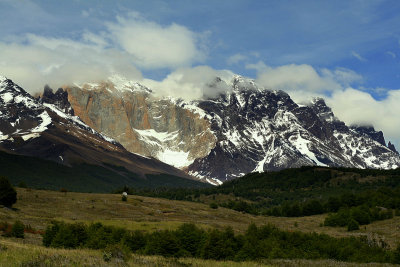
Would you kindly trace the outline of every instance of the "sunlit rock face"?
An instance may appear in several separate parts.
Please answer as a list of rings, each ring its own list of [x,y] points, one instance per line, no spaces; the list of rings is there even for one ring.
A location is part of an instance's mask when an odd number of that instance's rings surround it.
[[[169,98],[155,98],[152,94],[151,90],[139,84],[122,80],[113,80],[102,83],[84,85],[80,87],[66,87],[69,101],[76,115],[96,130],[114,138],[124,146],[129,151],[143,155],[153,157],[180,168],[188,167],[195,159],[206,156],[215,145],[216,139],[210,128],[210,122],[191,109],[184,107],[185,103]]]
[[[36,99],[7,77],[0,76],[0,151],[12,154],[30,156],[53,161],[68,166],[86,164],[105,167],[114,166],[123,167],[144,180],[147,174],[167,174],[187,178],[192,178],[182,171],[157,160],[130,153],[119,143],[113,139],[93,129],[76,116],[68,99],[68,92],[60,88],[54,93],[52,89],[46,88],[43,94]],[[34,166],[26,166],[27,169],[34,168]],[[128,182],[129,178],[121,178]]]
[[[156,97],[152,90],[140,84],[115,76],[104,82],[65,87],[64,91],[68,93],[68,100],[75,114],[93,129],[113,138],[119,142],[129,151],[143,155],[153,157],[186,171],[190,174],[215,184],[238,177],[250,172],[269,171],[309,165],[355,167],[360,168],[396,168],[400,166],[400,157],[391,142],[387,146],[382,132],[376,130],[372,127],[348,126],[337,118],[326,104],[323,99],[317,98],[307,105],[298,105],[284,91],[267,90],[258,86],[254,81],[236,75],[229,82],[217,78],[214,83],[222,83],[230,90],[215,97],[192,101],[187,101],[166,97]]]

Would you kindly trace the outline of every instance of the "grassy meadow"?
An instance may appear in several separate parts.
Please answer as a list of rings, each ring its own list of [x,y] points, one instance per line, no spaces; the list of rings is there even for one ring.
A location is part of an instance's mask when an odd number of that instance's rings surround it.
[[[244,233],[251,222],[257,225],[273,224],[282,230],[324,233],[336,237],[341,237],[355,235],[366,235],[369,239],[382,240],[393,249],[400,240],[400,217],[382,221],[378,221],[362,227],[359,231],[348,232],[345,227],[321,227],[326,215],[318,215],[303,217],[287,217],[256,216],[224,208],[212,209],[208,205],[194,202],[178,201],[138,196],[128,196],[128,201],[122,202],[120,194],[103,194],[63,192],[40,190],[18,188],[18,200],[12,209],[0,208],[0,222],[12,223],[19,220],[37,230],[44,231],[51,221],[80,222],[87,224],[94,222],[100,222],[105,225],[121,227],[131,230],[153,231],[158,230],[174,230],[184,223],[194,223],[204,229],[214,228],[222,229],[226,226],[231,226],[236,233]],[[268,260],[260,262],[217,262],[213,261],[187,258],[179,259],[168,259],[157,256],[150,256],[132,255],[127,262],[104,262],[101,251],[83,249],[77,250],[71,250],[48,248],[42,247],[41,234],[31,234],[27,233],[24,239],[7,238],[1,237],[0,242],[0,266],[170,266],[384,266],[380,264],[367,264],[345,263],[327,260]]]

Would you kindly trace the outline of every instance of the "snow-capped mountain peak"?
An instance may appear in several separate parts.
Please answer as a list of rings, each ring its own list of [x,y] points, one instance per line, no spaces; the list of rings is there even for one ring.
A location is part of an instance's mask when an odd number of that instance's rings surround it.
[[[112,81],[120,90],[116,93],[101,86],[90,91],[77,88],[66,88],[69,101],[76,114],[86,123],[96,130],[114,138],[132,152],[154,157],[185,170],[191,174],[215,184],[255,171],[268,171],[305,165],[338,166],[364,168],[396,168],[400,166],[400,157],[391,143],[386,145],[382,133],[371,128],[348,126],[335,116],[322,98],[314,98],[309,105],[297,105],[286,92],[266,89],[259,86],[252,80],[241,76],[234,76],[230,83],[217,77],[209,86],[219,88],[223,85],[228,87],[225,93],[220,93],[214,97],[188,102],[167,97],[162,99],[151,97],[148,90],[127,90],[123,88],[137,88],[137,83],[127,81],[119,77]]]
[[[34,98],[23,89],[8,79],[3,79],[0,83],[0,151],[8,153],[36,157],[57,162],[68,166],[86,164],[108,168],[113,172],[112,166],[123,167],[136,175],[144,178],[146,174],[168,174],[185,178],[190,177],[183,172],[157,160],[128,152],[120,143],[93,129],[76,116],[68,100],[68,93],[60,88],[54,94],[51,88],[46,88],[44,93],[38,99]],[[131,180],[131,176],[128,180],[122,175],[124,181]]]
[[[140,84],[140,83],[129,80],[123,76],[121,75],[115,74],[106,79],[111,82],[112,82],[116,90],[121,91],[127,91],[132,92],[137,91],[141,92],[142,91],[149,93],[153,92],[151,90],[145,86]]]

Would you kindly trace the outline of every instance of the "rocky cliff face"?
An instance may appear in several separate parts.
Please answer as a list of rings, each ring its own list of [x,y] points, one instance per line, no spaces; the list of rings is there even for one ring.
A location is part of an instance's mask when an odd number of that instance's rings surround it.
[[[157,160],[144,157],[130,153],[120,144],[114,140],[92,129],[77,117],[62,111],[64,109],[72,113],[72,109],[67,100],[67,93],[63,90],[59,90],[54,94],[48,87],[39,101],[34,98],[20,87],[7,78],[0,76],[0,150],[8,153],[36,157],[57,162],[61,164],[69,166],[83,163],[101,166],[106,168],[110,165],[123,167],[145,179],[147,174],[167,174],[187,178],[191,178],[184,172]]]
[[[386,147],[382,132],[376,132],[373,128],[359,127],[350,128],[336,118],[329,107],[327,107],[323,99],[315,99],[307,106],[297,105],[286,92],[262,90],[253,83],[249,91],[249,82],[242,78],[236,77],[233,82],[233,91],[216,99],[198,102],[198,107],[202,108],[207,114],[211,114],[212,129],[217,135],[218,140],[216,146],[207,157],[198,159],[189,167],[189,172],[197,176],[209,176],[227,180],[242,174],[256,171],[277,170],[290,167],[297,167],[305,165],[338,166],[364,168],[397,168],[400,163],[399,157],[392,148]]]
[[[206,156],[215,145],[216,138],[210,129],[210,122],[190,110],[183,108],[171,99],[158,99],[153,97],[150,89],[135,83],[130,82],[117,77],[109,81],[97,84],[85,85],[81,87],[66,87],[65,89],[68,94],[68,99],[71,104],[76,115],[80,117],[83,121],[96,130],[114,138],[130,151],[139,154],[156,158],[167,163],[181,168],[190,165],[196,158]]]
[[[226,82],[216,78],[216,83],[222,83],[231,90],[214,98],[189,102],[168,98],[156,98],[150,89],[116,76],[105,82],[64,88],[68,95],[68,100],[76,114],[86,123],[98,131],[114,138],[130,151],[155,158],[183,169],[193,175],[213,183],[219,183],[255,171],[267,171],[306,165],[337,166],[365,168],[395,168],[400,166],[400,158],[391,142],[387,147],[382,132],[376,131],[371,127],[349,127],[336,118],[323,99],[315,99],[308,105],[297,105],[286,92],[267,90],[259,87],[253,81],[237,76]]]

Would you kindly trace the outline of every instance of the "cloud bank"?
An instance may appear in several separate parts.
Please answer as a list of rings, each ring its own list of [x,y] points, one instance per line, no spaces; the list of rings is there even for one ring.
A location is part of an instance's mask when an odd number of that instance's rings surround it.
[[[231,90],[231,87],[227,85],[231,80],[234,74],[228,70],[216,70],[207,66],[198,66],[191,68],[180,68],[169,74],[166,78],[159,82],[149,79],[144,79],[143,83],[150,88],[154,89],[155,93],[160,96],[169,96],[177,98],[182,98],[188,100],[195,100],[202,99],[206,97],[214,97],[221,93]],[[216,77],[222,78],[222,81],[216,81]]]
[[[348,88],[344,90],[335,92],[332,96],[327,98],[327,104],[331,106],[336,116],[347,124],[368,125],[373,125],[376,130],[381,130],[384,132],[386,140],[389,141],[395,142],[397,148],[400,148],[400,121],[399,117],[400,111],[400,90],[390,90],[385,99],[379,101],[374,99],[370,94],[362,91],[351,88]]]
[[[145,68],[153,68],[189,66],[194,62],[204,60],[205,56],[205,52],[200,49],[200,34],[196,34],[185,27],[174,23],[166,27],[143,19],[136,15],[131,15],[129,18],[119,17],[117,23],[107,23],[107,27],[113,40],[127,52],[132,56],[136,64]]]
[[[81,83],[91,81],[102,80],[115,72],[122,73],[132,79],[141,79],[142,76],[140,71],[132,65],[128,55],[114,49],[105,49],[93,43],[81,43],[70,40],[46,38],[32,35],[28,35],[22,43],[0,43],[1,58],[0,61],[0,73],[12,79],[17,83],[30,92],[36,92],[42,89],[45,84],[49,85],[56,88],[65,84]]]
[[[47,37],[33,34],[26,34],[22,36],[13,36],[6,41],[0,41],[0,73],[14,80],[30,92],[41,90],[46,83],[55,88],[66,84],[79,83],[103,80],[114,73],[119,73],[133,80],[142,80],[142,75],[139,69],[158,69],[162,68],[171,69],[188,66],[201,61],[207,56],[201,40],[202,35],[191,31],[185,27],[177,24],[172,24],[168,26],[163,26],[144,19],[137,15],[130,15],[126,17],[118,17],[116,22],[104,22],[105,31],[97,33],[86,31],[76,39]]]
[[[286,91],[297,103],[304,103],[309,101],[313,97],[323,97],[331,108],[336,116],[348,125],[361,125],[374,126],[376,130],[382,130],[387,141],[391,140],[400,149],[400,121],[399,117],[400,111],[400,90],[389,90],[385,98],[381,100],[377,100],[372,97],[370,93],[364,91],[361,87],[357,89],[350,87],[354,84],[363,83],[363,77],[355,72],[351,70],[343,68],[337,68],[333,70],[324,69],[318,70],[309,65],[297,65],[293,64],[276,67],[275,68],[268,66],[262,62],[255,64],[246,66],[258,70],[256,81],[258,84],[267,88],[278,89]]]

